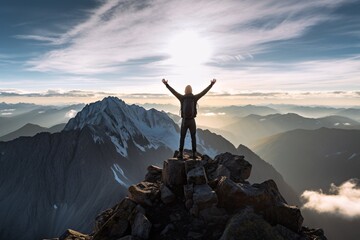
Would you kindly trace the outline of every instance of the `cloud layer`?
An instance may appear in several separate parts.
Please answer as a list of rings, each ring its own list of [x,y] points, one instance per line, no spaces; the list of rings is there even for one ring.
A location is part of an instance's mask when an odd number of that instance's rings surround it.
[[[330,194],[323,193],[322,191],[305,191],[301,196],[305,203],[303,207],[309,209],[322,213],[326,213],[335,214],[341,216],[345,218],[360,218],[360,185],[358,179],[351,179],[339,186],[332,184],[331,183]]]

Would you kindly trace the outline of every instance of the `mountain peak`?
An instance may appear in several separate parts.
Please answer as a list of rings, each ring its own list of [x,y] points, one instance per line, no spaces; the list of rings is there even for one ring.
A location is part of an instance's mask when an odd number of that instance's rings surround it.
[[[303,218],[299,208],[295,206],[289,206],[278,190],[276,183],[272,180],[268,180],[260,184],[251,184],[245,180],[250,176],[252,165],[241,156],[223,152],[212,159],[205,155],[199,157],[202,159],[181,159],[171,158],[163,162],[163,168],[149,165],[145,180],[128,188],[128,196],[112,208],[105,211],[96,218],[92,239],[96,240],[105,239],[220,239],[237,239],[241,236],[247,239],[326,239],[322,229],[311,229],[302,226]],[[68,229],[61,239],[71,239],[81,236],[86,239],[90,236]]]

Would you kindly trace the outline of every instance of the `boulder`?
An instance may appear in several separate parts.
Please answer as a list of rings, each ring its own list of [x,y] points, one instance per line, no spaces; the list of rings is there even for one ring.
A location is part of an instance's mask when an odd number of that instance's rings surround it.
[[[150,234],[152,224],[142,212],[143,211],[138,211],[135,216],[134,219],[134,220],[131,226],[131,235],[137,237],[141,239],[148,239]]]
[[[163,185],[162,185],[160,189],[161,193],[161,199],[163,203],[168,204],[174,201],[176,197],[175,196],[173,193],[167,186]]]
[[[148,172],[147,173],[145,177],[145,181],[148,182],[153,182],[153,183],[161,181],[162,171],[162,169],[156,166],[152,165],[150,165],[147,169]]]
[[[185,200],[189,200],[190,198],[192,201],[193,196],[194,188],[193,184],[188,184],[183,186],[184,192],[184,194]]]
[[[129,198],[125,198],[124,200],[120,202],[116,209],[114,213],[100,228],[93,236],[93,240],[97,240],[114,239],[118,238],[123,237],[130,227],[129,219],[131,216],[132,212],[136,206],[136,203],[130,199]]]
[[[185,168],[185,164],[184,161],[176,159],[172,158],[174,159],[169,159],[165,161],[164,161],[162,173],[162,180],[165,185],[171,188],[174,187],[184,185],[186,182]]]
[[[298,233],[300,232],[302,228],[303,218],[300,209],[295,206],[290,206],[286,204],[282,204],[282,205],[273,206],[266,208],[264,212],[264,216],[267,221],[272,224],[280,224],[293,231]]]
[[[198,185],[207,184],[208,182],[207,177],[204,168],[205,167],[199,166],[197,167],[196,167],[187,172],[187,183],[189,184],[193,184]]]
[[[259,215],[255,214],[251,208],[245,208],[231,218],[227,224],[225,229],[220,239],[221,240],[243,240],[247,239],[256,240],[264,240],[262,239],[271,240],[286,240],[278,232],[277,230],[273,228],[270,224]]]
[[[216,207],[217,206],[213,206],[209,208],[206,208],[200,211],[199,216],[206,222],[208,226],[216,226],[226,224],[226,223],[228,220],[229,216],[227,213],[225,209]]]
[[[216,170],[216,177],[226,176],[226,177],[230,178],[231,174],[229,169],[228,168],[221,164],[219,165],[218,166]]]
[[[151,206],[153,205],[153,201],[159,196],[160,189],[158,184],[149,182],[140,182],[139,184],[133,185],[128,188],[129,196],[129,198],[138,203],[142,205],[146,205]]]
[[[90,236],[81,233],[70,229],[68,229],[60,236],[59,240],[89,240],[91,239]]]
[[[276,206],[286,204],[286,202],[278,190],[276,185],[273,180],[269,180],[264,182],[260,184],[255,184],[251,185],[247,183],[236,183],[230,179],[226,177],[221,177],[216,188],[216,192],[218,196],[219,200],[219,205],[229,210],[231,210],[245,207],[246,206],[252,206],[256,210],[263,210],[271,206]]]
[[[218,199],[216,193],[206,184],[202,184],[204,185],[194,185],[194,189],[193,198],[194,205],[197,205],[200,211],[201,210],[210,207],[213,205],[215,205],[218,203]]]
[[[215,161],[220,165],[222,165],[226,167],[230,172],[230,179],[234,181],[235,182],[243,182],[244,180],[249,178],[250,176],[252,165],[244,159],[244,156],[234,155],[228,152],[227,153],[223,153],[218,155],[215,157]]]

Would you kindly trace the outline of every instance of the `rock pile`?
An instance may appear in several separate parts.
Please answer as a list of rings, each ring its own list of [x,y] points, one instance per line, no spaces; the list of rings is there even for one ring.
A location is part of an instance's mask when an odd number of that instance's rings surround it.
[[[165,161],[162,169],[156,166],[149,166],[144,181],[129,187],[127,197],[114,207],[103,212],[95,220],[94,233],[86,235],[70,230],[63,234],[60,238],[65,240],[76,239],[110,240],[153,239],[293,239],[327,239],[321,229],[312,229],[302,226],[303,220],[300,209],[295,206],[289,206],[278,190],[276,184],[272,179],[259,184],[251,184],[245,180],[250,176],[252,165],[241,156],[224,153],[212,159],[204,155],[195,160],[186,158],[182,160],[171,158]]]

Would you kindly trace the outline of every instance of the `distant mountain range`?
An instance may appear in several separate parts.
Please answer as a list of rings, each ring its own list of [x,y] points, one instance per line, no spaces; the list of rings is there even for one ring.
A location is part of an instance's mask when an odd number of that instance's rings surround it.
[[[272,136],[261,141],[253,148],[256,153],[276,168],[284,177],[287,182],[299,193],[308,189],[328,189],[331,183],[340,184],[351,178],[360,178],[360,130],[333,129],[325,128],[314,130],[295,130]]]
[[[79,104],[61,107],[51,106],[44,106],[32,104],[18,103],[20,104],[12,104],[0,103],[0,136],[3,136],[17,130],[25,125],[29,123],[39,125],[44,127],[49,128],[55,125],[63,123],[67,123],[69,119],[75,116],[77,112],[81,110],[84,106],[84,104]]]
[[[236,144],[243,144],[251,146],[258,140],[272,135],[297,129],[318,129],[324,127],[330,128],[353,129],[360,129],[360,123],[347,117],[337,116],[331,116],[320,118],[306,118],[293,113],[289,113],[287,114],[274,114],[263,116],[253,114],[239,119],[238,121],[222,128],[222,130],[233,133],[237,133],[234,137],[234,134],[227,136],[225,131],[223,136]]]
[[[7,134],[1,137],[0,136],[0,141],[9,141],[15,139],[19,137],[26,136],[33,136],[39,133],[43,132],[47,132],[52,133],[59,132],[63,130],[66,124],[67,123],[64,123],[58,124],[49,128],[42,127],[38,125],[29,123],[27,124],[15,131]]]

